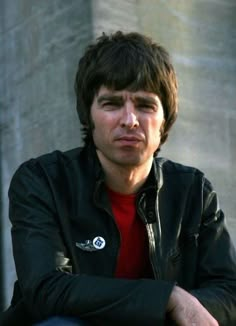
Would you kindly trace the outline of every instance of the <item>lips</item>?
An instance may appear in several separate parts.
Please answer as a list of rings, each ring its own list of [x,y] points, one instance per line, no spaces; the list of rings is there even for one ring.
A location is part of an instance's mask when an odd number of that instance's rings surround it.
[[[139,144],[139,143],[143,141],[143,137],[140,136],[142,135],[123,135],[121,136],[120,136],[116,138],[115,137],[115,141],[119,143],[120,145],[128,147],[135,146]]]
[[[115,140],[122,141],[128,141],[132,142],[133,140],[133,142],[138,141],[142,141],[143,139],[144,138],[140,135],[122,135],[120,136],[115,138]]]
[[[141,139],[137,137],[121,137],[116,140],[121,141],[131,141],[129,142],[141,141]]]

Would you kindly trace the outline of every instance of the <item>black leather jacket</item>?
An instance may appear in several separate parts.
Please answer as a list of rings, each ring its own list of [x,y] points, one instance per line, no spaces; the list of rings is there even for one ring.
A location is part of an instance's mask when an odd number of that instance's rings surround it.
[[[166,321],[166,306],[173,287],[176,283],[197,297],[222,326],[236,325],[236,255],[224,222],[224,216],[219,207],[217,196],[209,182],[199,170],[181,165],[161,158],[155,158],[149,177],[137,196],[137,212],[146,227],[149,241],[150,259],[155,279],[126,280],[113,278],[119,251],[120,236],[112,213],[104,183],[103,173],[94,149],[75,149],[64,153],[58,151],[24,163],[17,171],[12,180],[9,192],[14,257],[18,279],[15,285],[11,307],[1,317],[1,325],[27,325],[52,315],[64,315],[79,316],[87,320],[93,325],[164,325]],[[106,240],[105,248],[99,250],[93,246],[92,240],[98,236]]]

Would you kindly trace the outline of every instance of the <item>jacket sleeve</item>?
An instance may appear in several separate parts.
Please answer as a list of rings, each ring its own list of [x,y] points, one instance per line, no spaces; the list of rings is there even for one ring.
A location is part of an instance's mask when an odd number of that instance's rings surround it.
[[[231,326],[236,325],[236,255],[234,247],[226,227],[224,215],[219,206],[219,203],[217,195],[209,181],[205,180],[203,196],[203,213],[199,236],[199,258],[197,278],[198,285],[196,290],[190,291],[206,308],[217,320],[221,326]]]
[[[124,325],[128,324],[143,325],[160,325],[164,324],[166,306],[174,284],[168,282],[143,279],[137,280],[129,280],[73,274],[69,262],[65,259],[67,250],[62,236],[52,193],[47,179],[44,175],[43,171],[36,163],[30,162],[20,167],[14,176],[9,189],[10,209],[10,218],[12,225],[12,231],[13,251],[19,285],[24,305],[31,315],[33,322],[38,321],[53,315],[64,315],[77,316],[88,320],[96,325]]]

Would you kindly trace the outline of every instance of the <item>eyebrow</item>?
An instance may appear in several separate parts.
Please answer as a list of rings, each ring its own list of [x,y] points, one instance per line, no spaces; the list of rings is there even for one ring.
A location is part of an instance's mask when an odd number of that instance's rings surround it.
[[[105,101],[110,101],[118,103],[123,103],[124,101],[124,100],[123,96],[109,94],[105,94],[100,96],[99,96],[97,100],[98,104],[100,104]],[[147,96],[133,96],[133,102],[136,103],[144,103],[146,104],[158,106],[158,101],[155,99],[151,97]]]
[[[155,99],[151,97],[147,96],[135,96],[135,100],[134,101],[139,103],[143,103],[147,104],[154,105],[158,106],[158,101]]]
[[[123,98],[122,96],[107,94],[99,96],[97,100],[98,104],[100,104],[105,101],[112,101],[116,102],[121,103],[123,102]]]

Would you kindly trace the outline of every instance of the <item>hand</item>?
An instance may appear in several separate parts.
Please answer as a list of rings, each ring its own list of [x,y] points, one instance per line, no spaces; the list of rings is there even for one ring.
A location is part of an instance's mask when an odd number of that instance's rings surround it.
[[[175,322],[178,326],[219,326],[218,322],[214,319],[212,315],[206,310],[196,298],[181,288],[177,286],[175,286],[170,296],[167,307],[167,312],[171,320]]]

